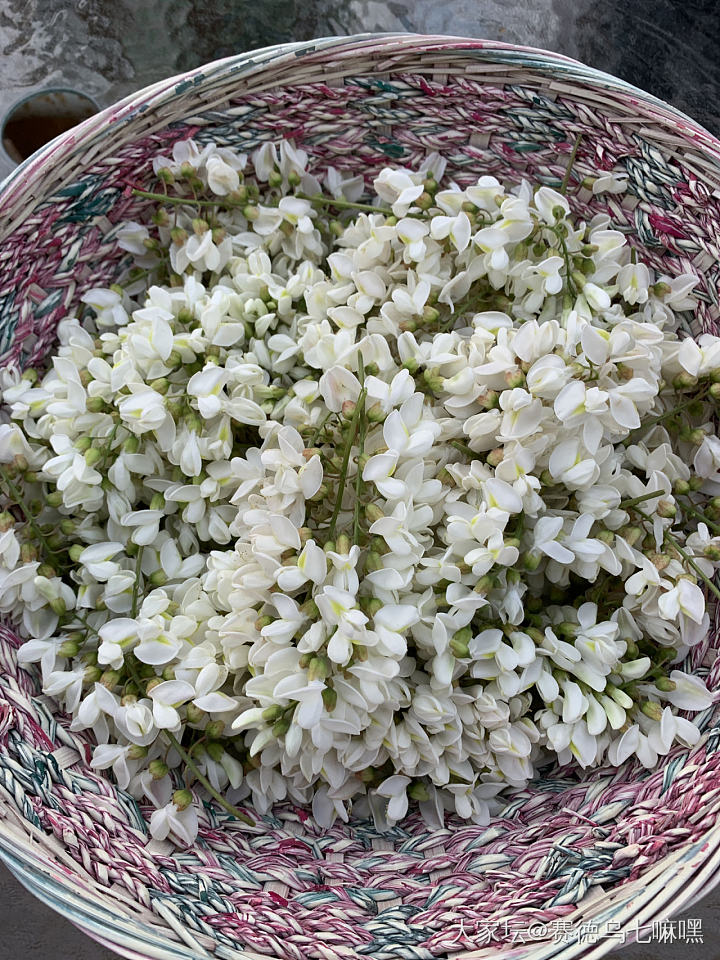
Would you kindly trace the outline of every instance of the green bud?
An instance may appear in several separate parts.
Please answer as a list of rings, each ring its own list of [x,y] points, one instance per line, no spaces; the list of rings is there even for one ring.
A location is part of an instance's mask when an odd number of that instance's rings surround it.
[[[434,307],[427,304],[423,307],[422,316],[423,323],[430,324],[434,324],[439,319],[440,315],[439,311]]]
[[[6,532],[14,527],[15,523],[15,520],[11,513],[7,511],[2,511],[0,514],[0,532]]]
[[[205,734],[211,739],[216,740],[223,736],[225,729],[225,723],[220,720],[216,720],[209,723],[208,724],[205,730]]]
[[[409,797],[414,800],[421,802],[429,800],[429,793],[427,787],[423,782],[415,781],[409,785],[407,792]]]
[[[152,495],[149,507],[152,510],[163,510],[166,504],[165,497],[161,492],[157,492]]]
[[[379,404],[374,404],[366,413],[367,419],[372,423],[378,423],[382,422],[386,419],[387,415]]]
[[[351,420],[355,413],[357,405],[354,401],[350,400],[346,400],[342,403],[341,412],[343,418],[347,420]]]
[[[366,569],[368,572],[372,572],[383,569],[383,563],[381,555],[374,551],[369,551],[366,557]]]
[[[262,615],[257,618],[254,623],[255,629],[259,631],[273,623],[273,618],[267,615]]]
[[[148,752],[148,747],[135,744],[131,744],[128,749],[127,754],[130,759],[141,759],[147,756]]]
[[[120,674],[117,670],[109,669],[103,672],[98,681],[109,690],[113,690],[118,685],[120,678]]]
[[[259,207],[249,204],[243,208],[242,212],[246,219],[252,222],[258,219],[260,215]]]
[[[163,668],[161,676],[163,680],[166,681],[174,680],[176,677],[175,671],[175,667],[171,665],[167,665]]]
[[[327,657],[321,656],[314,656],[311,660],[307,670],[308,681],[321,680],[325,680],[329,674],[330,670],[330,663]]]
[[[273,736],[278,737],[284,736],[288,731],[291,724],[291,720],[289,717],[283,716],[272,726],[272,732]]]
[[[149,387],[161,395],[167,394],[170,386],[169,380],[165,377],[161,377],[150,382]]]
[[[312,497],[308,498],[311,502],[317,502],[321,501],[327,497],[328,493],[328,485],[323,483]]]
[[[415,205],[419,207],[422,210],[427,210],[431,208],[434,202],[433,198],[427,191],[423,191],[423,192],[415,201]]]
[[[156,687],[165,682],[163,677],[154,676],[148,679],[145,685],[145,692],[148,694]]]
[[[486,457],[486,463],[493,468],[497,467],[504,459],[504,448],[498,447],[489,452]]]
[[[657,702],[651,701],[644,701],[640,706],[641,711],[649,718],[655,721],[659,721],[662,719],[663,709]]]
[[[67,639],[59,646],[58,652],[61,657],[76,657],[80,649],[80,643],[74,640]]]
[[[662,299],[672,292],[672,288],[667,282],[660,281],[651,286],[652,293],[657,297]]]
[[[676,390],[684,390],[689,389],[697,385],[698,379],[686,371],[682,371],[673,379],[672,384]]]
[[[703,486],[704,482],[703,478],[696,476],[691,476],[688,481],[688,484],[692,492],[696,492],[700,490]]]
[[[384,518],[385,515],[379,506],[373,503],[371,503],[366,505],[364,511],[366,519],[372,524],[379,520]]]
[[[332,688],[327,686],[323,689],[321,694],[324,706],[327,712],[331,713],[336,708],[338,697],[336,691]]]
[[[430,390],[435,393],[441,392],[443,390],[444,378],[428,369],[423,372],[422,379]]]
[[[198,707],[192,703],[188,703],[185,709],[186,711],[186,719],[188,723],[195,724],[201,723],[205,716],[205,711]]]
[[[75,447],[79,452],[83,453],[88,452],[92,445],[92,438],[85,436],[80,436],[75,442]]]
[[[300,607],[301,612],[311,620],[316,620],[319,616],[319,610],[315,601],[311,598],[303,603]]]
[[[103,674],[102,669],[96,665],[90,665],[85,668],[83,677],[83,681],[88,684],[93,684],[100,681]]]
[[[211,759],[218,763],[221,760],[225,753],[225,748],[219,741],[212,741],[206,744],[206,750]]]
[[[521,557],[521,561],[524,567],[527,571],[532,572],[538,569],[542,561],[541,555],[533,552],[527,552]]]
[[[408,370],[413,375],[418,371],[419,365],[418,361],[414,358],[407,358],[402,365],[403,368]]]
[[[137,453],[140,447],[140,439],[136,435],[132,434],[123,441],[122,448],[124,452],[131,454]]]
[[[655,681],[655,685],[658,690],[662,692],[671,692],[677,688],[677,684],[668,677],[662,676]]]
[[[473,589],[477,593],[485,593],[492,589],[495,583],[495,577],[488,574],[486,574],[478,580]]]
[[[342,532],[337,538],[336,543],[336,552],[340,554],[349,554],[352,545],[349,536]]]
[[[148,579],[151,585],[155,587],[162,587],[167,581],[167,575],[161,570],[157,570],[152,573]]]
[[[372,618],[382,609],[383,605],[382,601],[375,597],[361,596],[359,602],[360,608],[368,617]]]
[[[169,771],[169,765],[159,758],[155,758],[148,765],[148,770],[154,780],[159,780],[165,777]]]
[[[59,527],[62,534],[66,536],[72,536],[76,529],[75,521],[69,518],[65,518],[60,521]]]
[[[175,791],[172,796],[172,801],[180,811],[188,808],[193,803],[193,796],[190,790],[186,788]]]
[[[90,447],[85,453],[85,461],[90,468],[103,459],[103,451],[95,447]]]
[[[264,709],[261,716],[264,721],[269,724],[275,723],[279,718],[283,716],[284,710],[281,706],[275,704]]]
[[[505,381],[509,389],[518,388],[524,386],[526,382],[525,374],[521,370],[517,369],[513,371],[507,371],[505,375]]]
[[[38,379],[38,373],[36,369],[31,367],[27,367],[23,372],[21,376],[21,379],[28,382],[32,384],[36,383]]]
[[[102,397],[97,396],[88,398],[86,405],[87,410],[92,413],[101,413],[105,408],[106,404]]]
[[[690,492],[690,486],[687,480],[679,479],[674,482],[673,487],[673,492],[677,495],[685,495]]]
[[[64,616],[67,611],[66,601],[61,597],[57,597],[51,600],[49,605],[51,609],[56,615],[60,616]]]

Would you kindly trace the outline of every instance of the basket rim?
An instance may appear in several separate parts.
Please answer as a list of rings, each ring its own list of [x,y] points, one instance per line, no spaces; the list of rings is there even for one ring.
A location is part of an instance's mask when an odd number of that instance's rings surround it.
[[[556,74],[559,79],[598,86],[627,95],[639,113],[655,121],[671,126],[674,132],[700,147],[720,170],[720,139],[686,114],[660,98],[622,79],[559,53],[539,48],[486,39],[430,34],[387,32],[324,37],[267,46],[216,60],[149,85],[125,97],[50,141],[16,167],[0,184],[0,216],[5,214],[17,187],[19,192],[27,191],[40,181],[48,162],[63,156],[66,151],[87,148],[106,137],[118,127],[169,104],[195,86],[208,86],[237,75],[238,79],[301,60],[305,63],[324,59],[329,51],[338,57],[377,52],[396,53],[459,54],[490,62],[520,65],[543,74]],[[286,78],[279,72],[276,85],[280,86]],[[40,195],[32,206],[43,201]]]
[[[210,89],[236,75],[239,82],[244,78],[277,70],[273,85],[286,85],[294,62],[324,61],[330,53],[339,59],[386,53],[457,55],[493,63],[519,65],[568,83],[580,83],[626,94],[641,116],[668,126],[698,149],[720,170],[720,139],[677,108],[626,81],[558,53],[537,48],[496,41],[454,36],[394,32],[322,37],[309,41],[278,44],[216,60],[147,86],[109,106],[71,130],[55,138],[22,163],[0,185],[0,216],[4,216],[15,200],[29,194],[32,202],[22,208],[21,221],[45,196],[31,196],[48,167],[71,151],[89,149],[138,117],[156,111],[181,98],[185,92],[197,87]],[[99,917],[110,910],[100,907],[96,894],[77,883],[82,868],[75,863],[76,871],[60,867],[48,848],[30,840],[40,832],[20,818],[25,835],[0,815],[0,858],[29,891],[95,939],[131,957],[157,957],[161,960],[188,960],[206,955],[185,938],[185,943],[161,942],[157,933],[146,924],[126,916],[119,906],[111,928],[121,938],[116,945],[103,937],[108,928]],[[622,915],[624,923],[636,917],[667,917],[690,905],[720,882],[720,824],[715,824],[699,839],[677,848],[636,880],[621,885],[615,903],[598,911],[598,924],[607,926]],[[503,956],[507,960],[568,960],[576,956],[599,957],[614,947],[609,940],[587,954],[581,944],[560,945],[546,942],[534,948],[479,950],[457,955],[468,960]],[[257,954],[220,947],[216,956],[245,960],[257,960]],[[0,794],[11,815],[15,813],[10,796],[1,784]],[[157,953],[138,952],[154,937]],[[11,215],[10,231],[19,220]]]

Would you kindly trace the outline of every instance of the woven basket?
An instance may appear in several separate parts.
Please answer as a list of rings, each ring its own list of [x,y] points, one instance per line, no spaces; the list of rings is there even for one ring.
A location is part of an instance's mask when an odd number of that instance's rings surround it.
[[[68,731],[68,721],[38,689],[36,678],[16,666],[17,637],[0,627],[0,845],[3,859],[26,887],[93,937],[127,957],[319,960],[461,957],[536,960],[599,956],[700,897],[720,878],[720,709],[696,717],[704,736],[694,750],[675,749],[654,772],[635,765],[577,773],[566,769],[515,794],[488,828],[454,821],[434,833],[414,816],[382,836],[365,820],[320,831],[300,808],[282,807],[247,827],[208,802],[202,810],[199,840],[187,852],[149,839],[142,806],[89,766],[90,740]],[[49,351],[57,322],[74,309],[83,290],[112,282],[125,265],[114,239],[117,223],[148,214],[147,202],[133,197],[129,185],[150,185],[151,157],[187,137],[249,149],[268,139],[292,138],[310,153],[312,167],[335,166],[371,177],[387,163],[416,164],[433,149],[447,157],[450,175],[463,184],[484,173],[558,186],[578,133],[582,135],[569,189],[571,204],[582,217],[606,211],[648,262],[671,275],[693,270],[701,277],[693,330],[718,330],[717,290],[720,228],[720,142],[669,106],[621,82],[557,55],[482,41],[407,35],[365,36],[280,46],[224,60],[146,89],[60,137],[16,170],[0,192],[0,351],[4,362],[36,363]],[[720,690],[716,631],[693,651],[688,667]],[[587,190],[584,177],[614,167],[626,170],[630,189],[622,198]]]

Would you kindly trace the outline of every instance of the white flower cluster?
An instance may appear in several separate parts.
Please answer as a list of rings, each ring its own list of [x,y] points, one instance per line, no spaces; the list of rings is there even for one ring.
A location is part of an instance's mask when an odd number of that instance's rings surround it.
[[[198,823],[186,784],[196,781],[231,805],[249,799],[261,813],[283,799],[310,804],[320,824],[366,811],[382,826],[402,819],[413,800],[432,824],[447,810],[483,822],[500,790],[524,785],[544,763],[620,764],[634,755],[648,768],[676,744],[694,745],[701,734],[679,711],[702,711],[715,699],[682,662],[710,628],[705,597],[720,559],[720,448],[713,424],[720,392],[720,339],[679,337],[679,312],[692,308],[692,276],[655,278],[604,216],[577,223],[562,193],[524,183],[510,190],[488,175],[465,189],[443,180],[444,162],[432,155],[419,171],[386,168],[376,179],[373,204],[360,203],[364,183],[329,170],[322,183],[305,171],[307,156],[287,143],[267,144],[251,158],[185,141],[154,165],[164,190],[151,221],[123,225],[118,241],[137,261],[128,284],[85,294],[92,316],[60,323],[58,349],[45,373],[4,371],[0,439],[0,607],[26,638],[20,661],[40,663],[44,691],[62,701],[75,730],[91,729],[98,742],[92,765],[113,770],[121,787],[155,804],[153,834],[191,843]]]

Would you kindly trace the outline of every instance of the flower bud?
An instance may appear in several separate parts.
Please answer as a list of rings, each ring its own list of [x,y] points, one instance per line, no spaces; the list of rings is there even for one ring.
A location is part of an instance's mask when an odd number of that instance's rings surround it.
[[[103,672],[98,681],[109,690],[113,690],[118,685],[120,678],[120,674],[118,670],[108,669]]]
[[[93,684],[100,681],[103,673],[102,669],[96,665],[90,665],[85,668],[83,676],[83,682],[87,684]]]
[[[351,547],[351,542],[349,536],[342,532],[337,538],[336,543],[336,552],[340,554],[349,554]]]
[[[15,520],[9,511],[2,511],[0,514],[0,532],[6,532],[14,527],[15,523]],[[60,494],[60,502],[62,502],[62,498]],[[49,497],[47,499],[49,503]]]
[[[641,712],[654,721],[660,721],[662,718],[663,711],[661,706],[657,702],[651,701],[644,701],[640,706]]]
[[[645,537],[645,533],[642,528],[635,526],[627,527],[623,532],[624,539],[627,541],[630,546],[633,546]]]
[[[345,400],[342,404],[341,412],[343,417],[347,420],[351,420],[355,413],[357,405],[355,401],[349,400]]]
[[[254,205],[248,204],[243,208],[242,212],[246,219],[251,222],[256,220],[260,217],[260,212],[258,207]]]
[[[225,723],[220,720],[216,720],[209,723],[208,724],[205,730],[207,737],[214,740],[218,739],[223,736],[225,729]]]
[[[364,511],[366,519],[372,524],[379,520],[384,518],[385,515],[379,506],[373,503],[370,503],[365,506]]]
[[[103,451],[95,447],[90,447],[85,453],[85,461],[90,468],[103,459]]]
[[[76,640],[66,639],[60,646],[57,653],[62,657],[76,657],[80,649],[80,643]]]
[[[667,676],[661,676],[655,681],[655,685],[658,690],[662,692],[671,692],[677,688],[677,684]]]
[[[102,397],[96,396],[88,398],[86,402],[86,407],[89,413],[101,413],[105,408],[106,404]]]
[[[145,758],[148,754],[148,747],[135,744],[131,744],[128,748],[127,754],[129,759],[133,759],[135,760]]]
[[[665,499],[662,499],[657,502],[656,511],[659,517],[664,518],[670,518],[675,517],[677,510],[675,504],[670,501]]]
[[[659,281],[650,287],[651,291],[655,296],[662,299],[667,296],[672,292],[672,287],[667,283],[663,281]]]
[[[359,600],[359,604],[360,608],[368,617],[372,618],[382,609],[383,605],[382,601],[375,597],[363,596]]]
[[[486,463],[493,468],[497,467],[504,459],[504,449],[501,447],[497,447],[489,452],[486,457]]]
[[[169,770],[168,764],[159,758],[151,760],[148,766],[148,770],[154,780],[159,780],[163,778],[168,774]]]
[[[440,312],[434,307],[427,304],[423,307],[422,316],[423,322],[428,325],[433,324],[439,319]]]
[[[34,544],[28,543],[21,543],[20,556],[23,563],[27,564],[35,562],[38,560],[38,549]]]
[[[525,569],[530,572],[533,572],[538,569],[542,561],[542,557],[539,553],[527,552],[520,558]]]
[[[273,725],[272,730],[273,736],[278,737],[284,736],[289,730],[291,724],[291,720],[288,716],[283,716]]]
[[[188,723],[195,724],[200,724],[206,716],[205,711],[200,708],[191,702],[186,705],[186,719]]]
[[[411,357],[404,361],[401,368],[407,369],[413,376],[416,373],[419,367],[419,363],[416,359]]]
[[[440,393],[443,389],[445,378],[434,372],[429,369],[425,369],[422,375],[422,378],[428,389],[434,393]]]
[[[222,759],[225,753],[224,745],[216,740],[207,743],[205,748],[208,755],[213,761],[218,762]]]
[[[672,380],[672,386],[677,390],[684,390],[689,389],[697,385],[697,378],[686,371],[682,371]]]
[[[387,416],[387,415],[379,404],[374,404],[366,413],[367,420],[373,423],[377,423],[384,422]]]
[[[324,706],[327,712],[331,713],[336,708],[338,697],[337,692],[332,688],[327,686],[323,689],[321,694]]]
[[[300,606],[301,612],[307,617],[312,620],[316,620],[319,616],[319,610],[317,604],[314,599],[310,598]]]
[[[383,569],[383,563],[381,555],[375,551],[369,551],[366,557],[366,569],[368,572],[372,572]]]
[[[328,485],[323,483],[318,489],[314,495],[307,499],[312,502],[317,502],[321,501],[327,497],[328,493]]]
[[[708,559],[714,562],[720,562],[720,547],[714,543],[708,543],[703,550],[703,555]]]
[[[311,660],[307,670],[308,681],[321,680],[325,680],[329,674],[330,670],[330,663],[327,657],[321,656],[314,656]]]
[[[274,704],[264,709],[261,716],[266,723],[273,724],[284,714],[284,708],[276,704]]]
[[[478,398],[478,401],[485,410],[493,409],[499,407],[499,394],[494,390],[487,390],[484,394]]]
[[[694,475],[689,478],[688,483],[691,491],[694,492],[701,490],[704,484],[704,479],[698,476]]]
[[[481,594],[491,590],[495,584],[495,577],[488,574],[486,574],[478,580],[474,587],[474,592]]]
[[[158,569],[151,574],[148,579],[150,584],[155,587],[162,587],[166,583],[168,579],[166,574],[162,570]]]
[[[679,479],[674,482],[673,487],[673,492],[677,495],[685,495],[690,492],[690,486],[687,480]]]
[[[172,796],[172,801],[180,812],[181,811],[189,807],[193,801],[193,796],[190,790],[186,788],[175,790]]]
[[[427,210],[431,208],[434,202],[433,198],[427,191],[423,191],[423,192],[415,201],[415,205],[422,210]]]
[[[153,676],[152,678],[148,679],[145,687],[145,691],[148,695],[155,688],[164,682],[164,677]]]
[[[525,385],[526,381],[524,373],[519,369],[512,370],[506,371],[504,378],[508,388],[512,389],[521,387]]]
[[[419,781],[414,781],[409,786],[407,792],[408,796],[412,799],[421,802],[429,800],[429,793],[426,784]]]
[[[51,609],[56,615],[60,616],[64,616],[67,611],[66,601],[61,597],[56,597],[50,601],[49,605]]]

